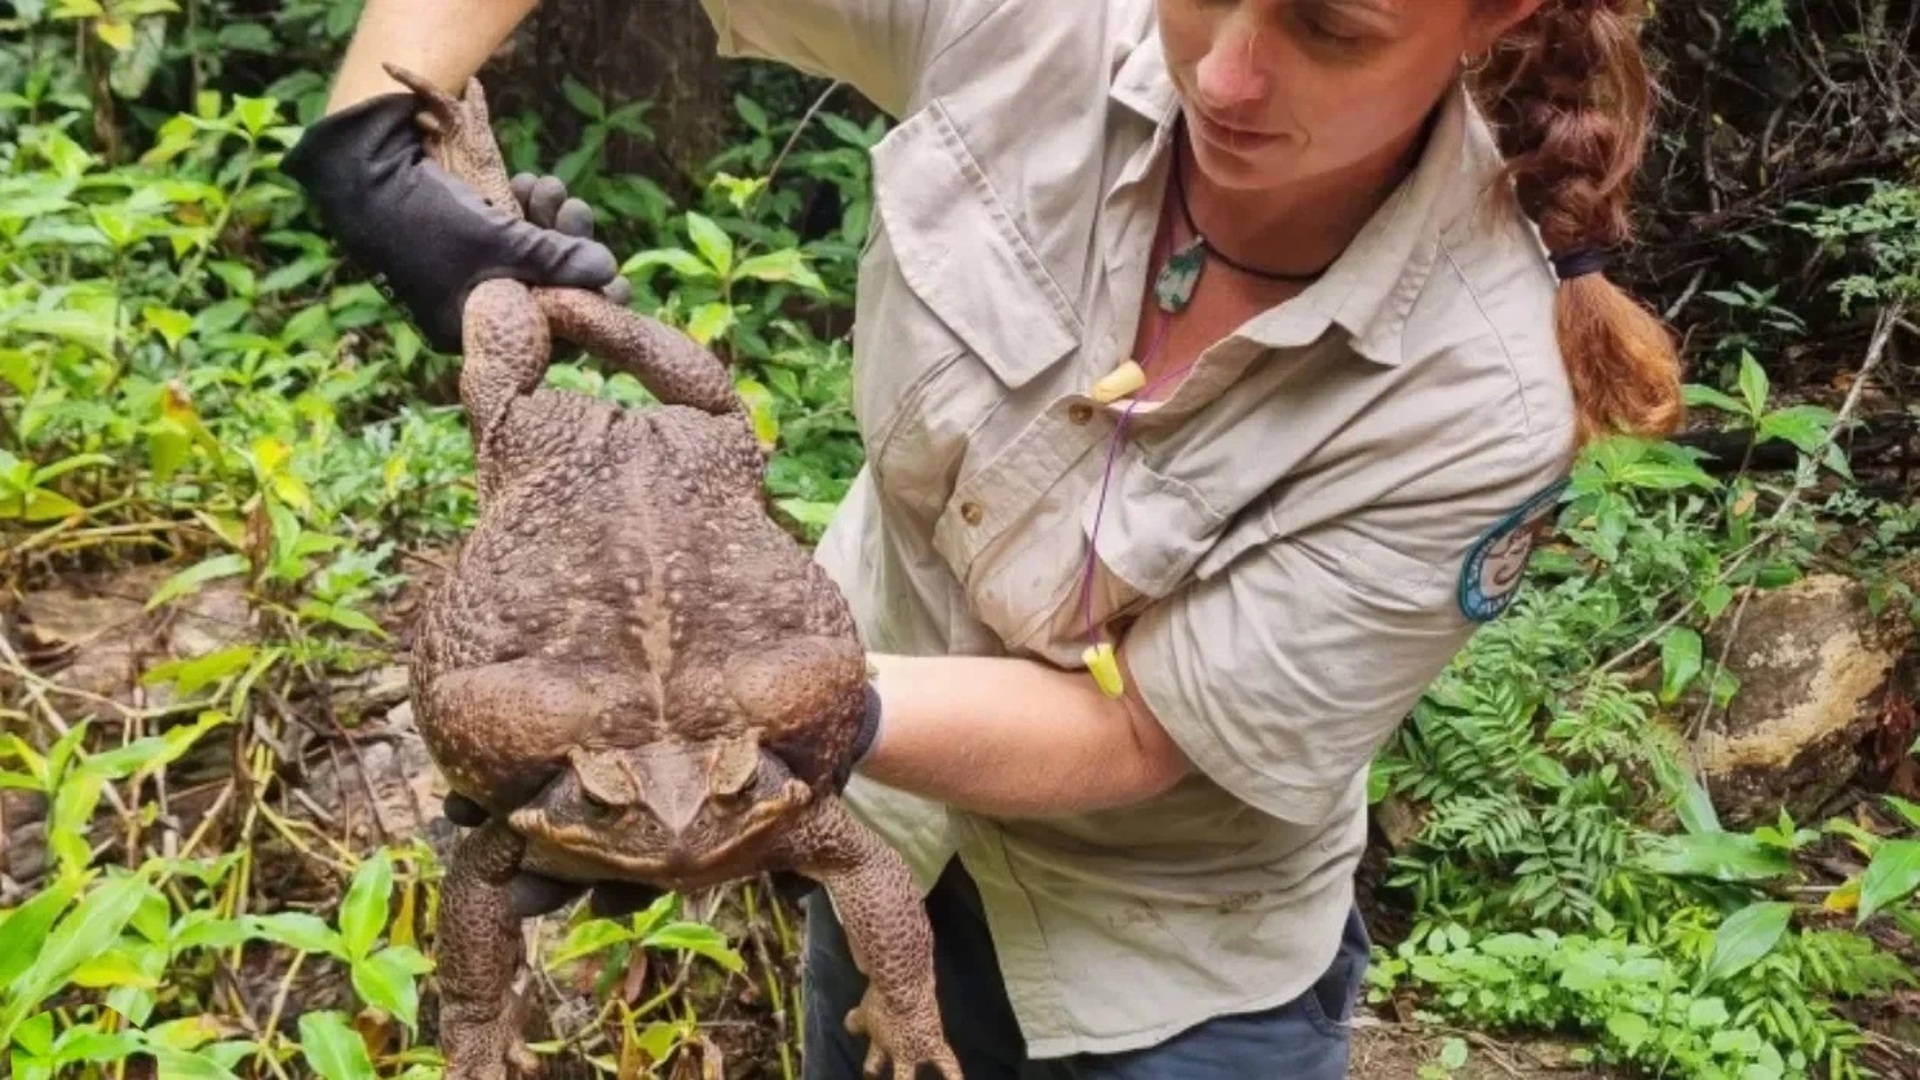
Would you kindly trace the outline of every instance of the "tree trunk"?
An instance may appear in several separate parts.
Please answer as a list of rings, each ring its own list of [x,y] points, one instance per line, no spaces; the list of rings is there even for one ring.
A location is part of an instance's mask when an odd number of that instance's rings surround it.
[[[484,78],[498,115],[525,109],[540,116],[541,160],[545,168],[581,144],[592,119],[571,105],[561,88],[569,76],[596,95],[609,112],[639,100],[653,103],[643,118],[656,136],[652,142],[619,131],[609,132],[598,164],[601,172],[645,174],[678,199],[688,194],[703,164],[727,144],[733,115],[725,68],[716,51],[716,34],[698,0],[657,0],[644,4],[623,0],[546,0],[487,67]]]

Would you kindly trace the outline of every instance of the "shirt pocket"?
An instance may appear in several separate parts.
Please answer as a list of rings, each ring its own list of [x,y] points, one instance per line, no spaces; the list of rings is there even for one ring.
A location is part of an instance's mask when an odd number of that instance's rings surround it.
[[[934,521],[950,498],[966,460],[969,440],[1008,398],[1078,346],[1083,327],[1079,315],[1020,230],[944,105],[937,99],[897,126],[873,150],[876,211],[870,243],[863,257],[855,314],[861,361],[853,379],[853,406],[875,481],[891,502],[912,508],[924,526]]]

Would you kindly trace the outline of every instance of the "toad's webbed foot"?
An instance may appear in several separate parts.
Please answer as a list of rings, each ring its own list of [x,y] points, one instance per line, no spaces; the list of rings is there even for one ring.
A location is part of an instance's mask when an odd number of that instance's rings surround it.
[[[825,798],[812,815],[796,824],[787,842],[787,852],[798,872],[823,884],[844,927],[853,961],[869,982],[862,1002],[845,1018],[848,1031],[869,1041],[863,1072],[869,1080],[890,1075],[893,1080],[918,1080],[922,1065],[944,1080],[963,1080],[958,1060],[945,1038],[936,994],[931,929],[918,893],[902,857],[850,814],[839,798]]]

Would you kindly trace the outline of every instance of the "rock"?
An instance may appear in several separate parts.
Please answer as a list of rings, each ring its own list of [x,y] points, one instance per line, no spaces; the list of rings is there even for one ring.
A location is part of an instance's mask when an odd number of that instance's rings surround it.
[[[1879,771],[1894,763],[1881,760],[1890,683],[1903,658],[1914,649],[1913,627],[1896,604],[1881,618],[1869,612],[1864,586],[1843,575],[1816,575],[1786,587],[1753,595],[1736,627],[1730,610],[1705,636],[1705,657],[1710,664],[1719,656],[1731,629],[1735,635],[1726,664],[1741,686],[1725,711],[1716,710],[1688,747],[1724,824],[1736,829],[1774,820],[1783,806],[1801,823],[1820,815],[1827,803],[1855,783],[1873,784]],[[1705,697],[1695,688],[1672,707],[1669,721],[1684,730],[1700,713]]]

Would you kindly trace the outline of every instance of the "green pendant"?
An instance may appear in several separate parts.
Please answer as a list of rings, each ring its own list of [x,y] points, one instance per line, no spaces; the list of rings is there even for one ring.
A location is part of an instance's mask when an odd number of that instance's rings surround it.
[[[1196,289],[1205,260],[1205,240],[1196,236],[1169,257],[1156,281],[1155,292],[1157,303],[1163,311],[1174,313],[1183,310],[1189,303]]]

